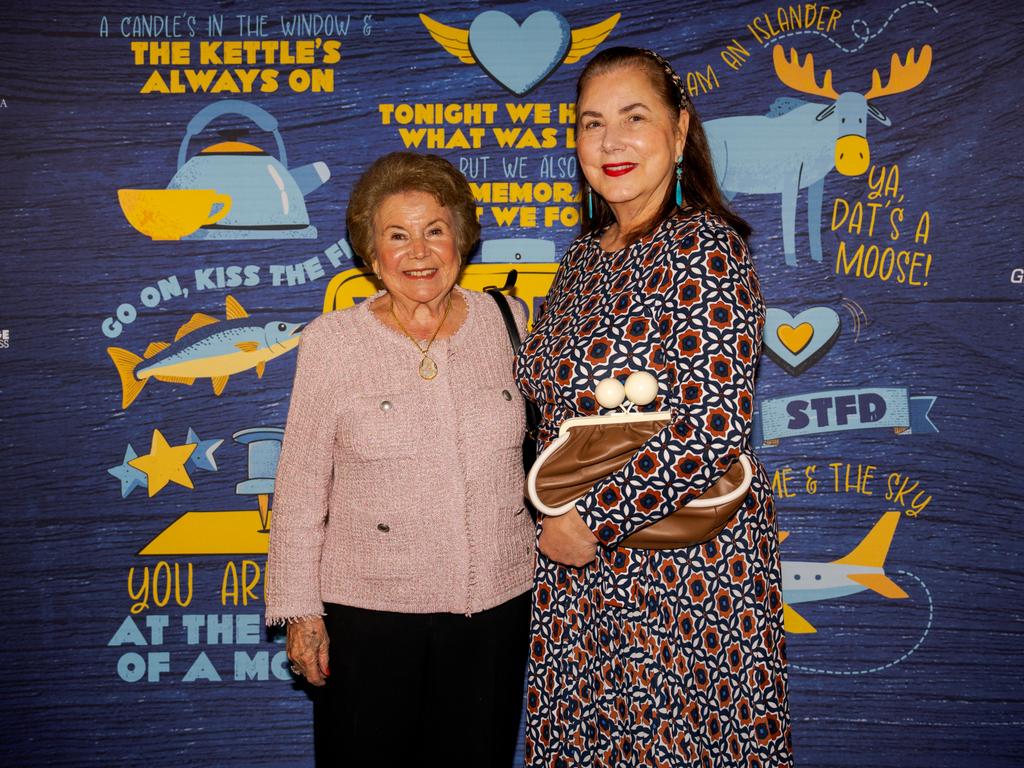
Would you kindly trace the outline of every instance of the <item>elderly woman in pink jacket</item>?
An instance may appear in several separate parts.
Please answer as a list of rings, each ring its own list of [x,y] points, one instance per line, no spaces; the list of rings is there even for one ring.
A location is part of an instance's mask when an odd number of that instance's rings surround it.
[[[463,264],[480,234],[469,184],[449,162],[435,156],[397,152],[378,159],[356,184],[348,209],[349,238],[385,288],[361,304],[316,318],[303,332],[278,472],[271,530],[266,601],[267,624],[287,624],[287,648],[294,672],[325,691],[328,739],[340,765],[409,766],[434,757],[449,766],[509,766],[512,760],[522,699],[533,565],[533,526],[522,502],[524,406],[513,379],[513,353],[499,309],[490,297],[455,286]]]

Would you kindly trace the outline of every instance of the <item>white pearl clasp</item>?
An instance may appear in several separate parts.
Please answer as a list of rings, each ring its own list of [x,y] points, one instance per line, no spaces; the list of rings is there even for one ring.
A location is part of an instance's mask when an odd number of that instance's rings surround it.
[[[601,406],[607,409],[613,409],[618,407],[624,402],[626,395],[625,387],[617,379],[610,377],[599,382],[595,390],[595,396]]]
[[[656,399],[658,391],[658,381],[655,376],[645,371],[631,373],[625,382],[624,389],[625,395],[634,405],[641,407],[649,404]]]

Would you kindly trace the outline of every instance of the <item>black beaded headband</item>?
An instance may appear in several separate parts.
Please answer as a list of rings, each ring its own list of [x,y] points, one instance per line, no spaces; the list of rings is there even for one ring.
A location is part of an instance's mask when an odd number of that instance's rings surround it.
[[[690,99],[687,93],[683,82],[670,63],[663,57],[655,51],[648,49],[639,49],[642,53],[651,58],[662,67],[675,86],[678,95],[677,106],[681,109],[685,109],[690,102]]]

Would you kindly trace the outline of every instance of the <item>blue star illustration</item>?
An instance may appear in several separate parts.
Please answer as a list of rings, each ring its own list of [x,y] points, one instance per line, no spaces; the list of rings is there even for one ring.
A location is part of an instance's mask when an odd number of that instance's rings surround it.
[[[185,444],[196,444],[196,448],[186,463],[186,469],[195,468],[214,472],[218,471],[214,455],[215,450],[223,443],[223,439],[209,440],[201,440],[193,429],[189,428]]]
[[[108,473],[121,481],[121,495],[123,499],[128,497],[135,488],[148,488],[147,474],[134,467],[129,466],[128,462],[138,457],[130,442],[127,446],[123,461],[120,465],[107,469]]]

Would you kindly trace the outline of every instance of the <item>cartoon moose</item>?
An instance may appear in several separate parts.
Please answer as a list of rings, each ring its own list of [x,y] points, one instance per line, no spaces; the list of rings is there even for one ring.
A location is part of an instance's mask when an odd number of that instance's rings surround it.
[[[825,177],[833,168],[850,177],[864,173],[871,163],[865,122],[868,115],[888,127],[892,121],[868,101],[908,91],[922,83],[928,74],[932,58],[931,46],[924,45],[917,59],[912,47],[903,63],[895,53],[891,58],[889,82],[883,87],[877,68],[872,71],[872,86],[866,93],[846,92],[839,94],[832,88],[832,71],[826,70],[820,87],[815,80],[813,56],[808,53],[802,66],[794,48],[788,60],[781,45],[773,48],[774,69],[782,83],[799,92],[834,100],[828,106],[787,97],[775,100],[767,116],[754,115],[736,116],[708,121],[705,125],[718,181],[723,192],[730,200],[736,193],[781,193],[783,241],[786,264],[795,265],[795,222],[797,197],[801,188],[808,189],[808,226],[812,260],[821,261],[821,213]]]

